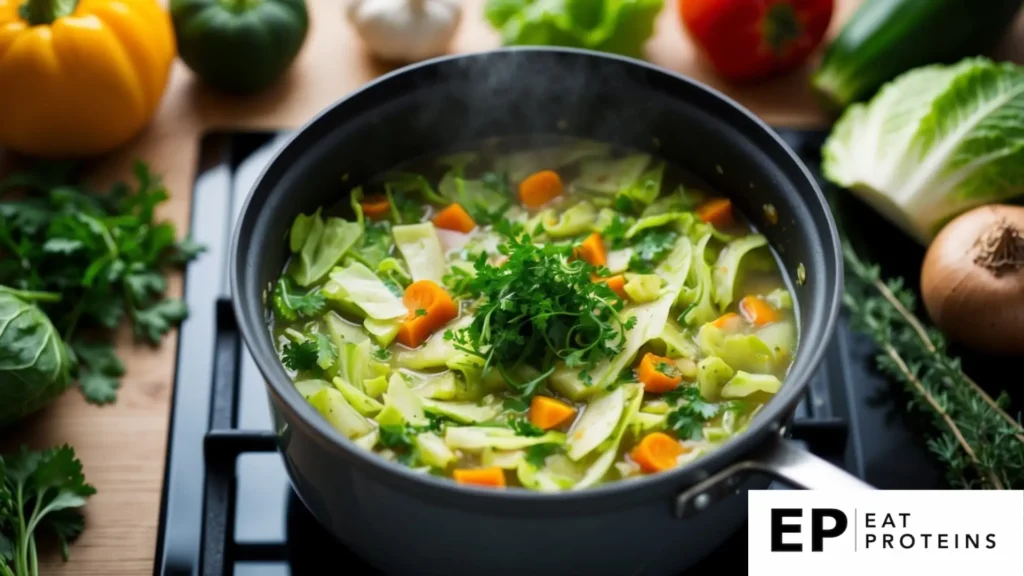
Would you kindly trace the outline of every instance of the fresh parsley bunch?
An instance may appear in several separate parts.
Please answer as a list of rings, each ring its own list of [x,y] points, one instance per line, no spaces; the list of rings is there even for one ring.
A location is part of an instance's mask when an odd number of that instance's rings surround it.
[[[30,451],[23,447],[16,454],[0,457],[0,576],[39,576],[37,553],[37,534],[46,532],[57,538],[63,559],[68,559],[68,543],[80,534],[85,524],[79,509],[96,490],[86,482],[80,462],[70,446],[65,445],[44,451]]]
[[[138,339],[155,345],[189,313],[183,301],[163,296],[167,287],[165,272],[196,257],[204,249],[188,240],[179,240],[173,224],[156,220],[155,211],[169,193],[143,162],[134,165],[135,187],[121,181],[103,193],[77,182],[71,164],[40,163],[33,170],[10,176],[0,184],[0,284],[17,290],[50,293],[58,297],[35,302],[50,319],[59,335],[69,348],[79,386],[88,401],[100,404],[114,402],[124,368],[111,343],[113,330],[127,317]]]

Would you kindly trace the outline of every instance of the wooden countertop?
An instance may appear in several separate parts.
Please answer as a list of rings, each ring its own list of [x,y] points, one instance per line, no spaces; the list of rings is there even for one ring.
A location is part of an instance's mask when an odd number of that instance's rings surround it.
[[[118,349],[128,368],[117,404],[105,407],[88,406],[77,391],[69,391],[50,407],[16,427],[15,437],[0,441],[0,448],[10,449],[19,441],[37,449],[65,442],[72,444],[83,461],[87,478],[99,490],[86,507],[87,529],[71,548],[71,561],[64,565],[53,551],[42,555],[42,574],[101,576],[152,574],[160,503],[176,343],[174,332],[158,350],[132,344],[129,330],[121,330]],[[151,126],[129,146],[96,164],[97,179],[126,178],[133,159],[143,158],[164,180],[172,196],[160,213],[184,231],[188,227],[191,192],[200,137],[207,129],[274,129],[298,127],[325,106],[390,68],[371,62],[344,17],[339,0],[310,0],[311,31],[302,52],[287,76],[267,93],[239,101],[214,94],[200,86],[180,61],[176,63],[162,106]],[[704,67],[679,25],[674,0],[667,0],[648,48],[648,59],[659,65],[692,76],[725,92],[771,123],[795,126],[826,125],[827,119],[820,113],[806,87],[809,66],[785,78],[747,87],[727,86]],[[497,48],[499,39],[481,18],[482,0],[465,0],[464,18],[452,47],[453,53]],[[1024,54],[1024,23],[1022,19],[999,52],[1002,57]],[[835,33],[860,0],[838,0],[831,33]],[[170,294],[181,295],[180,276],[170,279]]]

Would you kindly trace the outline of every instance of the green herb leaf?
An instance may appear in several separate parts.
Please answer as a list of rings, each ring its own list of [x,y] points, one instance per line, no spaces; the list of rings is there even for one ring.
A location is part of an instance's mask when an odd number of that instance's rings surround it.
[[[699,388],[681,386],[661,396],[667,401],[679,404],[676,408],[669,413],[667,420],[669,429],[675,432],[678,438],[696,440],[703,438],[703,428],[706,422],[719,414],[724,405],[708,403],[701,397]]]
[[[624,304],[606,284],[591,280],[600,270],[581,260],[572,259],[572,246],[549,244],[537,247],[526,234],[521,239],[511,238],[498,249],[508,260],[500,267],[489,265],[485,258],[478,258],[474,265],[476,274],[463,282],[465,293],[479,302],[471,324],[457,331],[447,331],[444,336],[460,350],[477,355],[484,359],[484,371],[497,366],[511,387],[520,390],[526,399],[543,381],[542,377],[519,385],[510,375],[522,362],[538,365],[548,376],[560,360],[570,367],[591,368],[601,360],[618,354],[622,350],[629,325],[618,316]]]
[[[48,533],[56,536],[64,560],[68,557],[67,544],[81,532],[84,524],[80,509],[95,492],[95,488],[85,481],[81,464],[70,446],[65,445],[42,451],[30,451],[23,445],[18,452],[0,457],[0,575],[37,576],[36,542],[40,534]]]
[[[316,342],[312,340],[307,340],[300,343],[289,342],[284,345],[282,352],[282,361],[285,366],[290,369],[297,372],[307,370],[312,370],[316,367],[320,354],[319,349]]]
[[[675,231],[658,228],[650,228],[635,236],[633,245],[634,251],[629,263],[629,269],[638,273],[651,273],[659,262],[671,251],[676,242],[678,235]]]
[[[509,420],[509,426],[515,431],[517,435],[527,437],[535,437],[542,436],[546,433],[541,429],[527,420],[519,418]]]
[[[322,314],[326,308],[326,299],[320,290],[316,288],[305,293],[300,290],[290,276],[282,275],[276,283],[272,299],[272,303],[276,314],[288,321],[295,321],[300,318],[314,318]]]
[[[559,444],[549,443],[531,445],[525,451],[525,457],[526,461],[535,467],[539,468],[544,466],[547,457],[557,453],[560,448]]]
[[[181,265],[201,254],[205,248],[189,238],[178,238],[173,224],[156,220],[157,208],[170,197],[159,178],[142,162],[134,166],[134,186],[119,181],[106,191],[92,189],[78,181],[76,164],[40,162],[31,171],[10,175],[0,183],[0,194],[14,192],[18,199],[0,199],[0,253],[0,284],[19,290],[59,293],[60,300],[39,304],[66,342],[72,343],[79,361],[79,387],[91,403],[113,402],[123,369],[108,346],[101,362],[80,346],[74,337],[83,330],[110,343],[120,322],[127,316],[137,338],[155,344],[187,316],[187,307],[178,300],[164,298],[167,269]]]

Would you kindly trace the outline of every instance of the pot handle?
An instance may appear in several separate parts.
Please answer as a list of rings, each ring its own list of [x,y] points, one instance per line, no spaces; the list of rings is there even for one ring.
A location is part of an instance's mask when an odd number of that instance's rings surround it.
[[[734,464],[686,490],[677,497],[675,509],[676,516],[681,519],[692,516],[706,509],[713,503],[735,493],[736,488],[745,477],[753,473],[762,473],[799,489],[817,490],[824,489],[845,491],[852,490],[874,490],[872,486],[825,460],[799,447],[790,441],[779,438],[763,452],[748,460]]]

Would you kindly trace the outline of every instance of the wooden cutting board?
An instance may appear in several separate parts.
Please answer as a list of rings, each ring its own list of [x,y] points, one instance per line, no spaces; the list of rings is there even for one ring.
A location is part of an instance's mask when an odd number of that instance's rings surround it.
[[[11,437],[0,439],[0,449],[9,450],[21,441],[36,449],[67,442],[73,445],[83,462],[88,480],[99,489],[86,508],[87,529],[71,549],[71,561],[64,565],[52,550],[43,553],[41,572],[48,575],[105,576],[152,573],[160,503],[177,335],[172,333],[158,350],[132,344],[129,330],[121,330],[118,349],[128,368],[117,404],[101,408],[86,404],[77,391],[69,391],[50,407],[19,425]],[[177,62],[161,108],[150,127],[127,147],[97,163],[93,171],[98,182],[128,177],[133,160],[144,159],[164,180],[172,196],[159,213],[184,231],[188,226],[192,184],[201,134],[212,129],[277,129],[298,127],[330,103],[391,68],[371,61],[343,15],[343,5],[337,0],[310,0],[311,31],[302,52],[287,76],[266,93],[243,100],[225,97],[204,89],[181,63]],[[667,0],[648,48],[649,61],[693,77],[727,93],[770,123],[799,127],[826,126],[829,120],[818,110],[807,87],[812,63],[787,77],[751,86],[729,86],[705,67],[680,27],[674,2]],[[466,52],[498,48],[498,38],[482,19],[482,0],[465,0],[465,13],[451,51]],[[1024,51],[1024,18],[1005,41],[997,56],[1017,60]],[[830,36],[836,32],[860,0],[839,0]],[[170,294],[181,294],[181,278],[171,278]],[[0,156],[0,165],[12,162]]]

